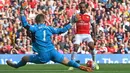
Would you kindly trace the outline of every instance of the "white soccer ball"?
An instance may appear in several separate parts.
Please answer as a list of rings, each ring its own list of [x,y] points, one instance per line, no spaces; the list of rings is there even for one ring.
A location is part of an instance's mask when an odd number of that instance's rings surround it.
[[[90,60],[88,60],[87,63],[87,67],[92,67],[90,68],[95,69],[96,65],[95,62],[94,62]]]

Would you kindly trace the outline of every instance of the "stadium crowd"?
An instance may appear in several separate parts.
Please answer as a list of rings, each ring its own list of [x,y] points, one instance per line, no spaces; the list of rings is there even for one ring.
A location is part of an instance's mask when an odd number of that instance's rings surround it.
[[[28,22],[33,25],[35,23],[34,19],[37,14],[42,13],[46,14],[46,23],[48,26],[61,27],[63,26],[63,24],[67,23],[72,16],[72,15],[77,13],[79,12],[78,5],[81,1],[85,1],[88,6],[87,12],[92,15],[93,20],[92,20],[96,26],[96,38],[94,38],[95,42],[95,46],[97,54],[129,54],[130,52],[130,5],[130,1],[128,0],[25,0],[28,5],[26,10],[25,12]],[[21,0],[0,0],[0,54],[31,54],[33,53],[31,43],[31,38],[30,32],[28,32],[21,26],[20,17],[20,8],[19,1]],[[56,47],[57,50],[61,53],[71,53],[73,50],[73,39],[75,31],[75,27],[72,28],[72,29],[65,33],[64,34],[52,36],[53,42]],[[86,42],[82,42],[81,45],[78,50],[78,53],[83,54],[89,54],[89,50],[88,46],[85,46]]]

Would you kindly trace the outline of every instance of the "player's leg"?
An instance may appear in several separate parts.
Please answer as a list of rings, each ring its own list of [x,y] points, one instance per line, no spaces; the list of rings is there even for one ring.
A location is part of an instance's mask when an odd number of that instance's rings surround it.
[[[94,47],[94,42],[89,42],[88,45],[89,46],[92,57],[92,59],[95,63],[96,61],[96,55],[95,57],[96,53]]]
[[[91,72],[92,72],[92,69],[89,67],[81,65],[76,62],[72,60],[69,61],[65,56],[62,62],[62,64],[76,68],[77,68],[84,71]]]
[[[75,34],[75,38],[74,41],[75,39],[74,45],[74,49],[71,55],[71,60],[77,60],[76,57],[78,49],[82,40],[82,37],[81,36],[77,34],[76,36]]]
[[[16,64],[9,60],[6,61],[7,65],[11,66],[12,67],[16,68],[26,65],[26,64],[29,60],[29,56],[23,56],[21,60],[22,61],[20,61]]]
[[[71,60],[79,61],[76,59],[77,52],[79,47],[79,44],[74,44],[74,49],[71,55]]]
[[[96,61],[95,56],[96,53],[94,47],[94,42],[90,35],[88,35],[86,39],[88,47],[90,48],[90,52],[92,56],[92,60],[95,61]]]
[[[38,55],[36,54],[34,55],[23,56],[21,60],[17,63],[13,63],[12,61],[8,60],[6,61],[7,65],[12,66],[10,67],[18,68],[26,65],[27,62],[30,62],[38,64],[42,63],[40,60]]]
[[[79,62],[81,61],[76,59],[77,51],[79,47],[79,45],[78,44],[74,44],[74,49],[72,53],[71,54],[71,60],[76,61],[77,63],[81,63]],[[74,68],[73,67],[69,67],[68,71],[69,70],[73,70]]]
[[[51,51],[52,60],[51,58],[51,60],[55,62],[62,63],[66,65],[68,64],[69,65],[77,68],[77,67],[81,66],[79,64],[73,61],[73,59],[69,64],[69,60],[66,58],[64,58],[64,55],[55,50]]]
[[[53,59],[51,60],[62,64],[63,64],[67,66],[72,66],[70,67],[78,68],[78,69],[90,72],[93,70],[89,67],[83,66],[82,66],[76,62],[72,60],[70,62],[65,56],[64,58],[63,54],[58,53],[60,52],[54,51],[52,53],[53,58],[52,56]]]
[[[82,40],[82,37],[78,34],[75,35],[74,44],[74,49],[72,53],[71,54],[71,60],[75,60],[78,64],[80,61],[76,59],[77,52],[79,47]],[[68,71],[69,70],[73,70],[73,67],[69,67]]]
[[[92,57],[92,59],[96,65],[96,69],[100,68],[99,67],[97,63],[96,62],[96,51],[94,47],[94,41],[91,36],[92,35],[87,35],[87,39],[88,45],[89,46]]]

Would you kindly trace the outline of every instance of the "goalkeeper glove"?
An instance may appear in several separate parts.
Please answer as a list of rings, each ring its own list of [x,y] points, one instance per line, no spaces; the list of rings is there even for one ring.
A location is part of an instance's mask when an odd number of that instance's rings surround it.
[[[72,16],[71,20],[70,18],[70,23],[73,23],[71,24],[78,22],[80,19],[81,21],[81,18],[79,14],[74,15],[76,16]]]
[[[27,2],[26,2],[23,0],[22,0],[20,4],[21,5],[20,12],[22,14],[24,14],[24,11],[27,7]]]

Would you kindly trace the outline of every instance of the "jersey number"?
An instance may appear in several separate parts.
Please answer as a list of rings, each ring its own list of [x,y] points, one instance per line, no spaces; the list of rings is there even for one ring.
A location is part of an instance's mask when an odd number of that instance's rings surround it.
[[[44,29],[43,34],[43,41],[46,41],[46,31]]]

